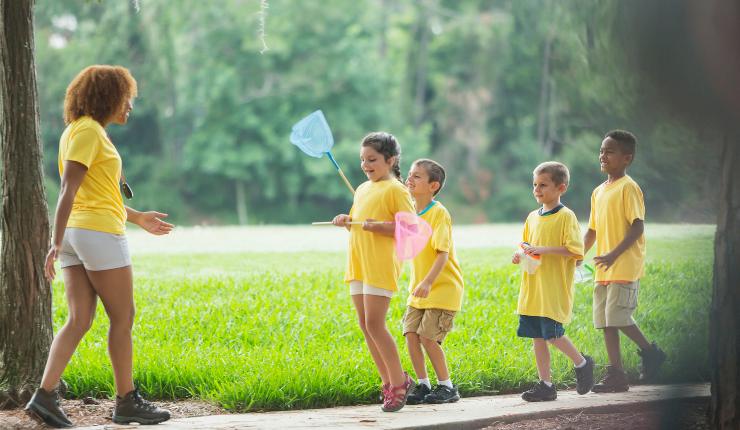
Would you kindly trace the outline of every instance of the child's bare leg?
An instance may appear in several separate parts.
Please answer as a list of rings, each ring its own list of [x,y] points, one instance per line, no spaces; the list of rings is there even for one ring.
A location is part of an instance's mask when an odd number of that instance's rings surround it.
[[[381,355],[380,354],[377,347],[368,332],[365,320],[365,311],[363,295],[352,295],[351,297],[355,308],[357,312],[358,320],[359,324],[364,336],[366,343],[380,375],[382,383],[386,384],[390,382],[389,374]]]
[[[579,352],[570,339],[566,335],[561,337],[548,340],[548,342],[567,355],[576,366],[582,364],[584,359],[583,355]]]
[[[539,378],[543,381],[547,382],[551,382],[550,357],[549,348],[547,342],[542,338],[533,338],[533,345]]]
[[[446,358],[443,350],[439,344],[435,341],[422,336],[420,338],[435,371],[438,381],[446,381],[450,379],[450,375],[447,367]]]
[[[620,327],[618,328],[642,349],[646,350],[651,348],[651,345],[639,328],[636,324],[628,326]]]
[[[620,348],[619,329],[615,327],[605,327],[603,330],[604,334],[605,346],[606,346],[609,362],[614,368],[622,369],[621,355]]]
[[[428,377],[423,352],[421,347],[420,338],[417,333],[410,332],[406,334],[406,341],[410,357],[417,379],[427,379]]]
[[[405,377],[403,372],[397,347],[393,338],[386,327],[386,316],[390,301],[390,297],[370,295],[363,295],[364,300],[365,318],[365,323],[369,334],[376,346],[380,356],[385,364],[388,373],[389,381],[392,386],[401,386],[405,381]]]

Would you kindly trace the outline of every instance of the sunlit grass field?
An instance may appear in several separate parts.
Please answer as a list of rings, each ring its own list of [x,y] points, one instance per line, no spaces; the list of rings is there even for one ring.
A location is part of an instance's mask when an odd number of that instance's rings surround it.
[[[177,254],[147,254],[142,249],[134,255],[136,309],[134,376],[139,387],[152,398],[197,398],[215,402],[235,411],[321,407],[375,402],[380,382],[366,348],[343,279],[344,252]],[[530,340],[516,337],[517,317],[515,313],[520,276],[517,267],[510,264],[510,247],[458,249],[466,282],[464,307],[444,345],[453,378],[463,396],[519,391],[537,380]],[[648,238],[648,264],[641,288],[636,318],[646,335],[660,344],[670,357],[660,377],[661,382],[703,381],[708,379],[707,358],[708,309],[711,298],[712,230],[688,228],[675,238],[670,229]],[[100,304],[95,324],[81,344],[64,376],[73,396],[113,394],[113,380],[106,349],[108,321]],[[603,364],[607,361],[600,332],[591,327],[591,283],[576,284],[574,319],[565,330],[579,348]],[[392,299],[388,324],[399,343],[405,369],[412,370],[401,335],[401,319],[407,295],[405,289]],[[559,353],[553,353],[553,376],[561,388],[575,384],[570,362]],[[61,281],[54,284],[54,329],[61,327],[67,314]],[[623,357],[633,376],[639,364],[635,346],[623,337]],[[406,274],[400,283],[407,286]]]

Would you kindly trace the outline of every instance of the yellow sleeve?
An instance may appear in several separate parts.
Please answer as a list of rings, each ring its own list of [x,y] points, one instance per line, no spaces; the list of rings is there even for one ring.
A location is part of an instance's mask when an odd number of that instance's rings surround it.
[[[404,212],[416,213],[414,205],[409,192],[403,187],[393,187],[392,189],[389,207],[391,213]]]
[[[82,164],[89,168],[93,163],[99,152],[100,148],[99,133],[92,129],[83,129],[72,136],[67,145],[66,150],[62,157],[62,161],[74,161]]]
[[[584,246],[577,218],[574,214],[568,214],[563,231],[564,234],[562,240],[563,246],[565,246],[567,250],[577,255],[573,257],[578,260],[582,260],[584,256]]]
[[[449,252],[451,247],[451,230],[452,226],[450,217],[446,214],[443,214],[436,219],[433,226],[433,231],[430,243],[433,249],[439,252]]]
[[[591,195],[590,212],[589,219],[588,228],[595,231],[596,230],[595,211],[595,196],[596,190],[594,190]]]
[[[624,187],[623,196],[625,214],[624,214],[629,224],[632,224],[635,219],[645,220],[645,210],[643,194],[638,185],[630,184]]]

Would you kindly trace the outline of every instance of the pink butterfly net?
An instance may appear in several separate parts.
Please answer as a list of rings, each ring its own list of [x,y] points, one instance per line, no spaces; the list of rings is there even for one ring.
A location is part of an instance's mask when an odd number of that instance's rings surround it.
[[[432,233],[432,228],[425,220],[413,213],[407,212],[399,212],[395,214],[395,246],[397,257],[401,260],[409,260],[414,258],[424,249],[430,238]]]

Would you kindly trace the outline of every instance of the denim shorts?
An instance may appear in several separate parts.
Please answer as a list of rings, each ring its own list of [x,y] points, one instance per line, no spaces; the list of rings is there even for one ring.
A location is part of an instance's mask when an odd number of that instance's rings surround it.
[[[561,338],[565,333],[562,323],[556,321],[546,317],[536,316],[520,315],[519,320],[519,326],[517,332],[517,336],[531,338],[541,338],[547,340]]]

